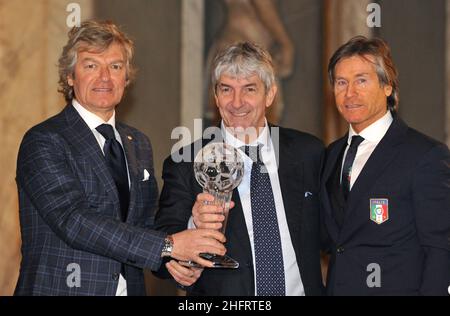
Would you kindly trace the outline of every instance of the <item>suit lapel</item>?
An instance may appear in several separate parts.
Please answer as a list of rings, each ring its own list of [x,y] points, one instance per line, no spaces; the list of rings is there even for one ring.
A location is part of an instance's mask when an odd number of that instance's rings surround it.
[[[326,183],[329,179],[334,170],[334,167],[343,149],[346,144],[347,139],[348,137],[348,133],[347,135],[338,140],[337,142],[329,152],[327,157],[326,162],[323,173],[323,183]]]
[[[80,155],[84,159],[91,165],[93,170],[97,175],[101,183],[116,205],[119,207],[119,202],[118,193],[113,179],[106,164],[104,157],[99,145],[92,132],[84,121],[72,105],[68,105],[64,111],[65,116],[69,127],[62,132],[68,140],[71,147],[75,149]]]
[[[347,209],[343,227],[344,228],[351,218],[351,213],[355,212],[359,204],[360,206],[359,200],[364,197],[367,192],[370,192],[371,188],[375,183],[377,178],[383,173],[385,169],[395,157],[399,154],[398,145],[402,143],[406,134],[407,126],[399,118],[395,118],[386,134],[377,146],[366,163],[356,181],[355,182],[349,195]]]
[[[322,178],[322,185],[321,197],[323,208],[324,215],[334,224],[329,228],[329,233],[335,241],[338,237],[339,233],[339,229],[333,213],[333,207],[330,201],[330,193],[328,189],[328,182],[330,181],[330,177],[334,176],[335,166],[340,162],[336,161],[339,159],[340,155],[347,143],[348,134],[337,142],[330,150],[327,156]]]
[[[235,243],[234,247],[237,251],[238,255],[243,256],[247,260],[252,261],[251,248],[249,236],[241,202],[238,190],[236,188],[233,192],[232,199],[235,203],[235,207],[230,210],[229,217],[229,223],[232,225],[228,225],[226,231],[227,235],[232,236],[239,243]],[[245,262],[240,262],[240,264],[245,264]]]
[[[278,175],[283,202],[286,216],[287,223],[294,249],[299,249],[298,241],[299,231],[301,225],[300,221],[299,204],[299,194],[304,194],[304,175],[303,164],[299,166],[299,157],[296,156],[296,150],[290,149],[289,141],[284,134],[280,130],[279,145],[279,158]]]
[[[137,192],[137,181],[139,181],[138,174],[138,167],[136,153],[135,149],[136,147],[134,143],[135,141],[128,131],[124,126],[117,122],[116,127],[120,135],[126,158],[127,162],[130,179],[130,198],[128,218],[132,218],[133,214],[132,213],[135,208]]]

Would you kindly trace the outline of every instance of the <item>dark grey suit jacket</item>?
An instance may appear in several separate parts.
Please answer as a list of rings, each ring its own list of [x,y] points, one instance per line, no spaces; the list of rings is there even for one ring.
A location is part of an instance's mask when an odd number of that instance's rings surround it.
[[[142,268],[158,269],[161,262],[160,256],[165,233],[153,231],[154,208],[157,197],[157,188],[154,176],[151,145],[147,137],[135,129],[120,123],[115,124],[123,143],[129,169],[131,186],[130,193],[129,215],[126,223],[120,222],[118,193],[98,143],[90,129],[73,107],[69,104],[62,112],[29,130],[25,135],[19,150],[16,179],[19,193],[21,233],[22,237],[22,260],[15,295],[115,295],[122,263],[126,266],[128,295],[145,295],[144,279]],[[72,264],[78,265],[80,274],[80,287],[74,286],[74,269]],[[148,181],[143,181],[145,168],[149,174]]]
[[[322,285],[319,257],[320,248],[319,239],[319,202],[318,198],[321,161],[324,149],[322,142],[313,136],[290,129],[279,128],[279,169],[278,173],[288,226],[306,295],[322,295]],[[250,242],[242,208],[237,190],[234,190],[232,198],[236,206],[230,210],[226,233],[227,242],[226,246],[228,255],[237,260],[240,264],[239,269],[205,269],[202,275],[194,285],[188,289],[188,295],[229,296],[251,296],[255,294],[254,283],[254,270]],[[201,193],[202,189],[195,179],[192,162],[185,162],[175,163],[169,156],[165,161],[163,169],[164,186],[161,193],[159,210],[156,216],[155,224],[158,228],[173,234],[186,228],[197,194]],[[194,148],[203,148],[193,144],[183,150],[190,150],[192,154],[192,161],[195,155]],[[161,270],[159,276],[169,276]],[[305,192],[313,193],[305,198]],[[203,146],[210,140],[203,140]]]

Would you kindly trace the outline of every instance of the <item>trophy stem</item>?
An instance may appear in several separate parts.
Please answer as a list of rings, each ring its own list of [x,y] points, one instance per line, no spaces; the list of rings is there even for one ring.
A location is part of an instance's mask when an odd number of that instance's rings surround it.
[[[223,214],[225,218],[222,224],[220,231],[225,235],[228,218],[230,207],[232,195],[232,191],[222,192],[217,191],[213,190],[205,190],[204,192],[208,193],[214,196],[214,202],[212,202],[212,204],[217,205],[223,207],[223,211],[222,214]]]
[[[214,190],[206,190],[205,188],[204,192],[208,193],[214,196],[214,201],[210,204],[224,207],[223,208],[223,214],[225,218],[222,224],[220,231],[225,235],[232,195],[232,191],[221,192]],[[239,267],[239,263],[235,260],[228,256],[221,256],[213,254],[201,253],[200,257],[213,262],[215,268],[230,268],[235,269]],[[181,262],[181,264],[194,267],[201,267],[194,262],[190,261],[191,262]]]

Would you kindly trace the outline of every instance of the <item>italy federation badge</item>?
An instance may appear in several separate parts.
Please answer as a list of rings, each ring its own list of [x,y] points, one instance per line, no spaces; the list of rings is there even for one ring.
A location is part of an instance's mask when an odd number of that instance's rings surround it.
[[[376,223],[378,224],[382,224],[383,223],[389,219],[388,199],[370,199],[370,219]]]

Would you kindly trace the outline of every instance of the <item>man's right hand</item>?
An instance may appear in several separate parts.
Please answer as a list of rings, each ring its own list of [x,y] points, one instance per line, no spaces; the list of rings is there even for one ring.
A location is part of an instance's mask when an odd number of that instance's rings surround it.
[[[223,214],[223,207],[217,205],[213,205],[214,198],[211,194],[205,193],[201,193],[197,195],[196,201],[192,209],[192,215],[194,223],[196,228],[211,229],[220,229],[225,218]],[[231,202],[230,209],[234,207],[234,202]]]
[[[226,240],[225,236],[217,230],[199,229],[189,229],[172,235],[173,241],[173,248],[171,254],[172,258],[182,261],[193,261],[205,267],[213,267],[212,262],[204,259],[199,256],[200,253],[210,253],[220,255],[225,255],[226,250],[223,244]]]

